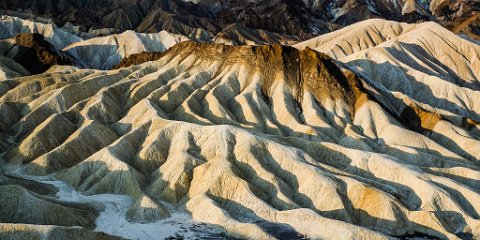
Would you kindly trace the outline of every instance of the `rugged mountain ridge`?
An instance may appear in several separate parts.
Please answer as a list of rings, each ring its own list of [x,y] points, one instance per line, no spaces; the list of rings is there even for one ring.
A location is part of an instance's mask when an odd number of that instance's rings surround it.
[[[42,0],[37,0],[22,2],[8,0],[0,2],[0,9],[19,11],[35,16],[41,16],[54,19],[60,25],[70,22],[83,27],[87,30],[93,28],[113,29],[115,31],[134,30],[138,32],[158,32],[163,30],[193,38],[206,33],[211,39],[217,34],[226,30],[233,22],[245,27],[241,32],[247,32],[251,29],[261,29],[272,35],[289,35],[305,40],[314,36],[335,30],[359,21],[376,18],[408,22],[435,21],[457,33],[463,33],[478,39],[480,34],[479,21],[480,4],[477,0],[467,1],[458,0],[454,1],[437,0],[431,1],[397,0],[390,1],[380,0],[317,1],[267,0],[258,1],[244,0],[240,1],[220,0],[215,1],[207,0],[189,2],[180,0],[142,0],[128,1],[116,0],[94,1],[73,1],[63,0],[60,4],[56,1],[50,0],[46,2]],[[264,41],[271,40],[268,36]]]
[[[124,58],[136,53],[145,52],[162,52],[174,45],[180,42],[188,40],[188,38],[181,35],[172,34],[165,31],[153,34],[142,34],[131,31],[126,31],[121,34],[116,34],[103,37],[97,37],[74,43],[65,47],[63,50],[70,55],[80,60],[82,66],[90,68],[107,70],[118,64]]]
[[[145,52],[162,52],[177,43],[188,40],[193,40],[203,42],[217,42],[232,45],[244,44],[253,45],[264,44],[273,42],[275,43],[292,44],[298,42],[299,39],[293,36],[285,36],[277,34],[273,34],[262,30],[243,28],[237,24],[232,25],[212,38],[200,35],[189,38],[182,35],[174,34],[164,31],[157,33],[139,33],[128,30],[120,34],[113,34],[105,36],[96,36],[85,32],[73,31],[65,27],[60,28],[52,23],[41,23],[10,16],[2,16],[0,23],[0,28],[4,30],[0,34],[0,40],[4,46],[6,52],[18,34],[39,34],[43,35],[45,40],[52,44],[52,49],[59,53],[63,53],[73,59],[73,65],[81,68],[110,69],[116,65],[123,59],[133,54]],[[85,40],[79,36],[86,36]]]

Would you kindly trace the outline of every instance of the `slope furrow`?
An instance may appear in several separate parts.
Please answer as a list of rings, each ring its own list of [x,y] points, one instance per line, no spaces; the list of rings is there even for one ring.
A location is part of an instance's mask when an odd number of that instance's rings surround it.
[[[432,70],[443,76],[460,69],[444,70],[445,58],[420,66],[394,71],[390,68],[393,64],[406,68],[410,60],[419,61],[418,52],[403,50],[412,57],[393,61],[396,55],[383,51],[381,55],[372,53],[414,31],[415,26],[385,23],[385,26],[367,27],[366,39],[351,41],[353,53],[337,60],[309,48],[302,50],[281,45],[241,46],[186,42],[175,45],[154,61],[109,71],[76,70],[60,77],[51,72],[1,83],[6,92],[0,100],[0,110],[7,118],[0,120],[0,135],[10,137],[2,146],[3,158],[15,168],[37,175],[50,175],[70,185],[84,195],[115,194],[128,195],[132,200],[125,217],[135,223],[150,223],[173,216],[172,209],[190,212],[194,220],[219,226],[230,236],[251,239],[309,238],[316,239],[383,239],[416,235],[446,239],[458,239],[462,234],[479,236],[480,186],[477,180],[479,173],[478,131],[474,119],[480,113],[475,104],[475,78],[465,73],[458,78],[444,79],[428,74]],[[462,112],[424,95],[430,90],[461,107]],[[477,74],[476,66],[464,62],[462,66]],[[29,97],[44,90],[46,95]],[[390,64],[382,67],[379,59]],[[434,83],[446,89],[434,89]],[[414,73],[416,77],[405,77]]]

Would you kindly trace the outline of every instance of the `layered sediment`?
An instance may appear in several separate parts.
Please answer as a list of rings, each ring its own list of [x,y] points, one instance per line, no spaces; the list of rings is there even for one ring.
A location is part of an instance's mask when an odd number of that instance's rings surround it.
[[[339,239],[389,239],[411,237],[458,239],[480,236],[479,210],[480,144],[478,89],[480,48],[471,42],[460,38],[438,25],[430,23],[413,25],[373,20],[293,46],[277,45],[253,46],[232,46],[187,41],[177,44],[164,53],[132,55],[114,70],[105,71],[64,67],[33,76],[13,78],[0,82],[0,151],[5,162],[0,183],[0,195],[11,199],[3,202],[0,229],[35,228],[35,232],[48,231],[40,224],[52,224],[66,235],[76,226],[80,234],[95,236],[105,227],[99,219],[112,207],[107,197],[121,200],[123,217],[132,223],[151,224],[173,218],[177,211],[186,212],[196,221],[217,227],[228,237],[255,239]],[[81,196],[75,201],[66,201],[63,197],[65,185]],[[33,214],[11,212],[15,199]],[[424,42],[426,36],[436,41]]]

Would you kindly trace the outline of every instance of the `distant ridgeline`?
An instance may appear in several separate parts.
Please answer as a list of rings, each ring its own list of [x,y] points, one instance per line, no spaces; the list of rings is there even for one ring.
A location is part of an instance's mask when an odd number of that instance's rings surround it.
[[[159,32],[163,30],[193,38],[212,38],[218,34],[231,28],[233,23],[238,31],[264,30],[270,34],[279,34],[290,40],[294,39],[304,40],[366,19],[379,18],[412,23],[426,21],[436,21],[456,33],[463,33],[474,38],[480,39],[480,3],[476,1],[448,0],[394,0],[390,1],[382,0],[365,1],[361,0],[346,1],[292,0],[199,0],[195,1],[173,0],[135,0],[129,1],[113,0],[91,1],[82,0],[78,1],[60,0],[31,0],[27,1],[3,0],[0,4],[0,9],[14,11],[20,11],[23,16],[50,18],[61,26],[68,22],[82,27],[84,32],[94,29],[98,29],[105,34],[115,31],[134,30],[138,32]]]

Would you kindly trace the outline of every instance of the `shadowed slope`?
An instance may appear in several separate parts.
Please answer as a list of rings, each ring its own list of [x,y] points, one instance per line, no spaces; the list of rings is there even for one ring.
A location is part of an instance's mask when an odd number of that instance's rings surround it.
[[[171,34],[165,31],[153,34],[141,34],[130,31],[125,31],[124,33],[94,38],[72,44],[64,48],[63,50],[80,60],[84,65],[90,68],[101,69],[110,69],[117,64],[123,59],[130,56],[130,55],[142,52],[162,52],[174,45],[180,42],[188,40],[186,36]]]
[[[379,18],[410,23],[430,21],[435,21],[452,31],[464,33],[478,39],[480,35],[478,20],[478,16],[480,12],[480,4],[478,0],[367,0],[350,0],[346,1],[330,0],[214,0],[185,1],[181,0],[133,0],[129,1],[117,0],[88,1],[50,0],[33,0],[20,2],[13,0],[5,0],[0,3],[0,9],[20,11],[22,15],[32,17],[40,16],[53,19],[57,23],[61,25],[71,22],[76,25],[80,25],[84,30],[100,29],[105,28],[116,31],[134,30],[140,32],[159,32],[163,30],[197,39],[199,35],[214,37],[220,32],[220,36],[232,35],[232,40],[239,36],[247,36],[251,29],[263,29],[275,35],[292,35],[300,39],[307,39],[314,36],[332,31],[365,20]],[[248,40],[275,40],[269,43],[277,43],[276,38],[259,38],[255,37]],[[237,23],[244,26],[231,33],[231,25]]]
[[[42,73],[48,69],[52,66],[57,65],[72,65],[72,60],[67,56],[65,54],[57,53],[53,46],[44,39],[42,35],[36,33],[32,34],[24,33],[20,33],[15,38],[15,44],[12,49],[7,52],[7,55],[11,56],[15,61],[23,65],[29,72],[33,74],[37,74]]]
[[[457,143],[476,139],[480,110],[478,102],[479,95],[480,63],[480,46],[457,36],[435,23],[405,24],[379,20],[370,20],[296,45],[297,48],[309,47],[324,52],[342,62],[349,68],[361,75],[369,82],[371,86],[375,86],[377,98],[384,98],[383,105],[399,116],[407,116],[419,111],[403,107],[406,105],[432,113],[427,129],[434,129],[435,134],[429,136],[449,149],[472,160],[478,160],[479,149],[470,143],[459,147]],[[437,124],[439,118],[452,123],[456,126],[467,126],[473,135],[452,131],[452,127],[442,124]],[[384,95],[392,91],[392,97],[388,102]],[[413,121],[419,121],[408,117]]]
[[[86,195],[111,193],[132,196],[133,202],[127,213],[129,221],[148,222],[170,217],[165,202],[190,213],[195,220],[221,226],[230,236],[257,239],[280,239],[281,235],[319,239],[386,239],[417,234],[444,239],[455,239],[459,236],[480,234],[479,210],[479,153],[472,147],[480,145],[478,127],[473,127],[474,121],[457,122],[408,97],[398,99],[396,93],[380,86],[367,75],[357,76],[326,55],[307,48],[301,50],[279,45],[255,46],[228,46],[217,44],[183,42],[156,56],[146,59],[153,61],[109,71],[77,70],[54,72],[0,82],[0,110],[6,117],[0,119],[1,133],[12,138],[5,147],[4,160],[30,174],[54,176]],[[468,112],[478,112],[473,106],[467,107]]]

